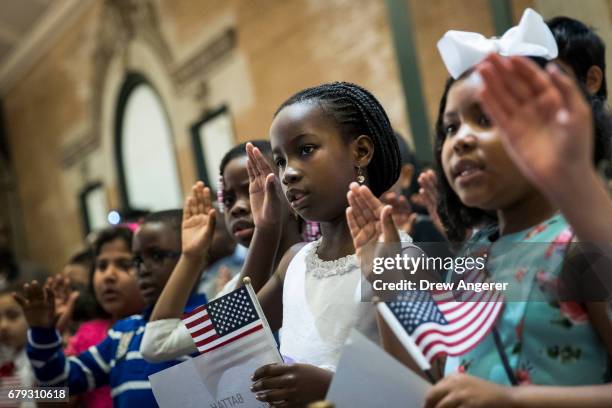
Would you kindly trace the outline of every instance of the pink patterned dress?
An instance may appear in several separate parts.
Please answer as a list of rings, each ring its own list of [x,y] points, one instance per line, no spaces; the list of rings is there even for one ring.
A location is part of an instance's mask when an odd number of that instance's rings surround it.
[[[66,356],[77,355],[85,351],[90,347],[99,343],[105,338],[110,327],[110,321],[103,319],[96,319],[81,324],[75,335],[71,337],[65,349]],[[81,396],[84,406],[91,408],[113,408],[109,385],[85,393]]]

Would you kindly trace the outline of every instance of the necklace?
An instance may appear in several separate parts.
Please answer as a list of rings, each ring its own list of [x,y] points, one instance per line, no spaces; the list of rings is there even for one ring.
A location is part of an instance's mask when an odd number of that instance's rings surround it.
[[[335,260],[329,261],[324,261],[319,258],[317,252],[322,242],[322,237],[313,242],[305,257],[306,265],[306,272],[311,274],[316,278],[321,279],[333,276],[346,274],[355,269],[360,269],[359,259],[358,261],[356,254],[351,254]],[[398,230],[401,243],[404,244],[412,243],[412,237],[403,231]]]
[[[312,244],[305,257],[306,267],[306,272],[319,279],[327,278],[333,276],[346,274],[360,267],[356,255],[352,254],[335,260],[328,261],[324,261],[319,258],[317,251],[321,244],[322,240],[321,237]]]

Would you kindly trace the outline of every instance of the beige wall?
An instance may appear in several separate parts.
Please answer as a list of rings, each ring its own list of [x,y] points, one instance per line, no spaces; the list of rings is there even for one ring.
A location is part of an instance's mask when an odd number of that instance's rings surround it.
[[[228,104],[233,115],[238,140],[266,137],[273,113],[284,99],[304,87],[335,80],[355,81],[373,91],[386,107],[394,125],[407,135],[408,129],[384,0],[356,0],[230,1],[158,0],[151,2],[159,18],[158,31],[162,41],[147,27],[117,48],[109,59],[102,88],[94,89],[95,75],[94,56],[102,36],[114,33],[101,34],[102,18],[108,18],[103,1],[99,1],[68,30],[58,43],[4,97],[8,132],[13,151],[30,257],[57,271],[68,256],[82,244],[77,192],[90,180],[105,181],[111,208],[119,205],[116,171],[114,167],[113,136],[114,106],[126,70],[139,70],[149,78],[160,94],[171,118],[183,190],[187,190],[195,178],[195,166],[188,129],[206,109]],[[178,85],[173,74],[192,59],[227,27],[233,27],[237,34],[237,45],[232,51],[204,73]],[[69,166],[62,165],[62,155],[66,148],[93,137],[98,140],[96,149]],[[203,82],[206,89],[205,96],[200,95]],[[99,111],[92,110],[99,99]],[[100,120],[97,127],[94,118],[97,114]],[[163,55],[164,45],[170,54]]]
[[[60,165],[60,152],[62,144],[77,133],[87,119],[87,106],[90,90],[85,85],[92,67],[85,40],[91,32],[91,25],[95,22],[96,10],[92,9],[69,30],[61,38],[55,47],[16,83],[8,95],[3,100],[6,125],[24,223],[23,227],[30,257],[57,271],[63,261],[80,244],[81,232],[76,191],[81,187],[73,183],[65,169]]]
[[[460,1],[434,0],[423,1],[417,0],[409,0],[409,6],[411,7],[415,39],[419,61],[419,66],[430,126],[433,126],[437,115],[439,101],[443,91],[445,82],[449,75],[440,59],[436,46],[437,42],[446,31],[450,29],[481,32],[483,35],[490,36],[494,34],[494,29],[489,10],[489,0],[464,0]]]
[[[266,137],[273,112],[284,99],[304,87],[335,80],[354,81],[373,91],[382,101],[394,125],[404,134],[410,137],[385,0],[137,0],[108,2],[97,0],[61,37],[59,41],[3,95],[7,131],[12,150],[29,256],[56,272],[69,255],[81,245],[82,236],[77,196],[80,189],[89,181],[100,180],[105,183],[111,208],[119,205],[113,141],[114,108],[125,73],[132,69],[144,73],[157,89],[170,116],[183,191],[187,190],[197,176],[188,128],[207,110],[227,103],[233,115],[238,141]],[[447,29],[474,30],[490,36],[494,31],[488,0],[406,0],[411,9],[419,67],[430,124],[435,118],[438,103],[447,74],[439,58],[434,44]],[[532,6],[549,16],[562,13],[578,17],[599,28],[602,35],[609,43],[611,0],[591,0],[587,2],[552,0],[513,0],[512,15],[516,21],[525,6]],[[191,65],[227,28],[233,28],[237,36],[236,46],[212,63],[206,61],[185,79],[178,81],[178,73]],[[111,5],[139,4],[142,12],[113,14]],[[66,160],[67,151],[80,151],[76,160]]]

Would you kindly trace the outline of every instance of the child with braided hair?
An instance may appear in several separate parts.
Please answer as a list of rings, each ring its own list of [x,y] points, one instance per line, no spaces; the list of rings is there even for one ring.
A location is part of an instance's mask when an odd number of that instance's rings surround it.
[[[179,356],[198,352],[195,344],[180,319],[189,294],[196,284],[203,265],[186,262],[189,257],[184,247],[179,265],[173,272],[147,324],[140,351],[148,362],[159,362],[173,359]],[[223,218],[231,236],[239,245],[249,248],[253,237],[255,227],[251,210],[249,191],[249,177],[247,171],[247,162],[246,143],[242,143],[227,151],[220,163],[220,183],[218,194],[218,208],[222,214],[214,216]],[[282,232],[273,262],[275,268],[286,250],[303,239],[300,235],[300,222],[285,208],[277,221],[282,225]],[[187,199],[202,205],[204,214],[213,209],[209,189],[201,182],[197,182],[193,187],[190,195]],[[268,162],[272,164],[272,157],[270,143],[264,140],[254,140],[250,142],[262,152]],[[217,296],[225,294],[236,288],[240,275],[236,274],[223,287]],[[197,254],[205,254],[213,244],[202,240],[193,251]],[[205,223],[195,229],[201,230],[211,219],[207,218]],[[186,238],[183,242],[187,245],[192,241]],[[185,226],[190,217],[183,224],[183,230]]]
[[[241,277],[249,276],[272,330],[280,329],[280,350],[287,363],[262,366],[254,372],[252,389],[258,400],[280,407],[299,406],[324,398],[340,356],[341,349],[352,328],[356,327],[374,340],[379,340],[373,305],[361,301],[361,272],[345,214],[348,205],[347,192],[352,182],[368,185],[378,197],[394,184],[399,174],[400,156],[398,145],[387,116],[379,102],[366,90],[354,84],[340,82],[322,85],[299,92],[283,103],[275,115],[270,133],[275,172],[260,149],[249,142],[246,146],[249,189],[249,204],[254,229],[249,240],[249,249]],[[191,222],[184,221],[194,239],[183,239],[183,254],[171,279],[177,282],[183,277],[194,276],[200,269],[196,255],[205,252],[207,241],[199,238],[214,220],[216,212],[211,208],[210,190],[197,182],[186,204]],[[287,201],[293,211],[306,220],[320,222],[322,237],[315,242],[295,244],[286,250],[279,261],[277,254],[282,238]],[[177,300],[178,288],[168,302],[159,302],[153,314],[162,321],[177,317],[175,308],[166,307]],[[173,327],[171,339],[186,337],[176,334]],[[148,355],[141,349],[146,358],[154,358],[153,353]]]
[[[270,131],[274,162],[278,171],[278,179],[257,148],[248,145],[251,207],[256,230],[242,275],[250,277],[264,311],[273,330],[280,328],[280,350],[287,363],[262,366],[254,372],[252,389],[258,400],[280,407],[301,406],[325,397],[343,345],[352,328],[357,328],[373,340],[378,341],[374,310],[371,304],[361,302],[361,270],[346,219],[347,193],[352,182],[368,185],[375,195],[379,196],[394,184],[399,174],[400,156],[397,142],[384,109],[371,93],[355,84],[338,82],[306,89],[296,94],[283,103],[276,113]],[[296,245],[285,254],[273,276],[269,279],[271,250],[279,238],[279,228],[275,214],[280,207],[281,191],[293,209],[304,219],[320,222],[322,237],[313,243]]]

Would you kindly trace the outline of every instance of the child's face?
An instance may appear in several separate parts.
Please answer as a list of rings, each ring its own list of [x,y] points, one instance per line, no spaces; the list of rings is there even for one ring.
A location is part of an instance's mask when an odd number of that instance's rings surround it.
[[[504,150],[500,136],[500,130],[490,122],[488,118],[482,111],[473,86],[464,80],[459,80],[452,85],[448,93],[443,119],[443,128],[446,133],[441,155],[444,172],[451,187],[466,206],[489,210],[503,209],[515,203],[533,188],[517,169]]]
[[[246,164],[248,159],[245,155],[231,160],[225,165],[223,176],[223,195],[225,224],[235,240],[245,247],[249,247],[254,231],[254,224],[251,211],[249,197],[249,181]]]
[[[161,293],[177,262],[181,252],[179,232],[164,222],[147,222],[140,227],[134,235],[132,249],[133,247],[134,257],[140,261],[137,273],[140,292],[147,306],[153,306]]]
[[[62,275],[66,278],[70,279],[71,284],[76,285],[83,287],[88,287],[89,283],[90,270],[83,264],[74,263],[72,264],[67,264],[62,271]]]
[[[236,241],[233,236],[227,229],[224,217],[218,216],[216,218],[215,229],[213,233],[212,241],[209,250],[210,260],[212,261],[217,260],[230,255],[233,253],[236,247]]]
[[[353,143],[345,143],[339,129],[333,120],[325,114],[317,104],[308,102],[293,104],[282,109],[272,123],[270,132],[271,142],[273,149],[274,161],[277,167],[283,190],[292,208],[307,220],[322,222],[332,222],[345,216],[345,210],[348,205],[346,195],[350,183],[355,180],[356,172],[353,158],[355,155]]]
[[[101,248],[100,253],[96,258],[96,266],[93,279],[94,291],[97,299],[103,309],[115,319],[121,318],[141,312],[144,306],[138,287],[132,254],[126,242],[119,238],[104,244]]]
[[[20,350],[24,347],[27,340],[27,331],[28,325],[22,310],[18,303],[13,298],[10,294],[6,293],[4,294],[0,294],[0,344],[5,345],[15,350]]]

